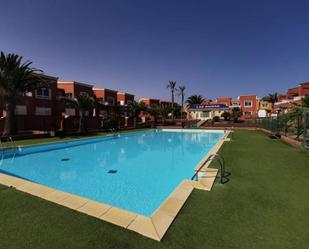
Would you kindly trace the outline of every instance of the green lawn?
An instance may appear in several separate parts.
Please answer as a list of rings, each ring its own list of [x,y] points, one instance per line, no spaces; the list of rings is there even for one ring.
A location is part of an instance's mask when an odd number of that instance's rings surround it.
[[[28,248],[35,249],[62,248],[82,249],[103,248],[138,248],[149,249],[153,248],[186,249],[208,248],[215,249],[283,249],[287,248],[304,249],[309,248],[309,152],[294,148],[278,140],[269,138],[261,132],[247,131],[239,131],[234,134],[233,142],[226,142],[220,153],[225,156],[227,168],[231,172],[230,181],[224,185],[216,184],[211,192],[194,190],[182,210],[161,242],[156,242],[129,231],[71,210],[12,189],[4,189],[0,186],[0,249],[19,249]]]

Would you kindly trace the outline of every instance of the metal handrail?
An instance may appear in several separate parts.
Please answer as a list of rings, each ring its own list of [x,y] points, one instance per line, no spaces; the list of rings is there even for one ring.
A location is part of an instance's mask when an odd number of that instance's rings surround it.
[[[223,183],[224,183],[223,179],[225,174],[225,163],[224,159],[220,154],[216,153],[209,156],[199,168],[192,177],[191,180],[192,180],[196,179],[194,180],[198,181],[198,174],[202,169],[206,163],[215,159],[219,162],[220,166],[220,182]]]
[[[12,160],[14,159],[16,154],[17,146],[16,147],[12,137],[10,136],[8,137],[6,137],[8,143],[10,143],[13,145],[10,147],[8,147],[8,149],[12,149],[14,153],[12,159]],[[1,159],[1,165],[3,161],[3,160],[5,156],[5,149],[7,149],[3,147],[2,139],[0,139],[0,148],[2,152]]]

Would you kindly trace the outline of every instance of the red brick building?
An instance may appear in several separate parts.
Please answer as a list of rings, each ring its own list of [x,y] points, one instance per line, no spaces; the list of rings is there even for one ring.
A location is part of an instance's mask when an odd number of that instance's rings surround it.
[[[58,78],[56,77],[45,75],[39,75],[48,83],[48,87],[43,87],[27,93],[21,96],[17,96],[16,101],[17,103],[15,112],[17,120],[17,127],[19,131],[33,130],[46,131],[53,131],[59,129],[59,115],[61,112],[62,105],[58,103],[58,95],[57,82]],[[2,117],[0,124],[1,130],[3,130],[6,115],[5,108],[5,104],[2,98],[0,105]]]
[[[241,110],[242,110],[243,114],[244,115],[240,118],[249,119],[255,117],[256,117],[258,109],[258,100],[256,95],[247,95],[243,96],[239,96],[238,98]]]
[[[134,100],[134,95],[132,94],[121,92],[117,92],[117,103],[121,106],[123,106],[128,105],[128,104],[133,102]]]
[[[159,108],[160,106],[160,100],[158,99],[142,98],[140,100],[139,98],[139,103],[143,103],[146,107]]]
[[[227,106],[231,106],[232,104],[232,98],[230,97],[221,97],[216,99],[216,104],[223,104]]]
[[[279,113],[297,105],[301,105],[302,104],[302,100],[304,96],[309,95],[309,82],[303,82],[305,83],[300,83],[298,87],[291,88],[287,90],[286,94],[280,95],[279,96],[278,100],[279,101],[274,104],[274,111],[275,113]]]
[[[91,97],[94,97],[94,94],[92,90],[93,86],[93,85],[78,82],[74,81],[58,81],[57,85],[59,90],[63,90],[66,97],[75,98],[80,94],[86,94]],[[79,111],[77,108],[69,107],[71,106],[66,106],[64,112],[66,115],[73,116],[79,116]],[[91,110],[90,112],[86,113],[87,117],[93,114]]]
[[[160,106],[163,107],[171,107],[172,106],[172,102],[170,101],[166,101],[160,100]]]
[[[74,98],[81,93],[85,93],[89,95],[90,97],[94,97],[94,94],[92,89],[93,87],[93,85],[82,83],[74,81],[65,81],[61,80],[60,82],[59,80],[57,85],[59,89],[63,89],[67,97],[71,97]]]
[[[102,102],[109,106],[116,106],[117,104],[117,91],[104,88],[93,88],[93,92],[96,98]]]

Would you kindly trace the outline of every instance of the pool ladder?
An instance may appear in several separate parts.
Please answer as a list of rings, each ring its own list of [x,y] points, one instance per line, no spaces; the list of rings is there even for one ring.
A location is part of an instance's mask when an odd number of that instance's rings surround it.
[[[0,140],[0,144],[1,156],[0,167],[2,164],[3,160],[5,156],[5,151],[6,151],[9,150],[7,151],[13,150],[13,152],[12,161],[15,157],[17,148],[14,142],[12,137],[10,136],[8,137],[1,137]],[[7,147],[9,148],[4,148],[3,145],[3,138],[6,138],[6,142],[10,144],[11,145]]]
[[[194,180],[198,181],[199,180],[198,175],[206,164],[209,162],[213,161],[211,160],[216,160],[219,164],[220,165],[219,172],[219,176],[216,176],[216,178],[220,178],[221,185],[222,184],[226,183],[229,179],[227,178],[230,174],[230,173],[225,171],[225,161],[223,157],[219,154],[217,153],[215,154],[211,154],[198,169],[192,177],[191,180]]]

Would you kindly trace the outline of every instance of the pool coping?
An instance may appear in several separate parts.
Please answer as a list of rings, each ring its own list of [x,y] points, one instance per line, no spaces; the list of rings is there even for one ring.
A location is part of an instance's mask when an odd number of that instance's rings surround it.
[[[161,241],[161,240],[176,217],[193,190],[198,189],[207,191],[211,190],[219,170],[210,168],[209,169],[210,161],[203,166],[200,172],[198,181],[188,180],[183,180],[161,204],[150,217],[145,216],[120,208],[116,207],[62,191],[10,175],[0,173],[0,183],[7,186],[15,188],[21,191],[46,200],[108,222],[135,232],[154,240]],[[218,151],[225,141],[230,141],[227,137],[231,131],[225,131],[224,135],[199,163],[195,168],[196,171],[208,157]]]

